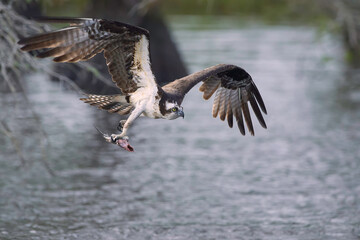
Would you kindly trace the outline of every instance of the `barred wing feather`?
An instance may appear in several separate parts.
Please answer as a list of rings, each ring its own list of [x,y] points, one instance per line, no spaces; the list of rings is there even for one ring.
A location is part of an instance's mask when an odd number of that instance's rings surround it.
[[[163,87],[164,90],[178,96],[184,96],[193,86],[202,81],[203,83],[200,87],[199,91],[203,92],[203,97],[206,101],[215,93],[214,101],[212,111],[213,118],[218,116],[223,121],[227,119],[229,127],[233,128],[233,118],[235,117],[239,129],[241,134],[245,135],[244,120],[251,135],[254,135],[254,130],[249,109],[248,102],[249,102],[261,126],[267,128],[266,124],[261,112],[268,114],[262,98],[257,88],[250,75],[243,69],[233,65],[220,64],[215,66],[211,67],[177,80],[168,84]]]
[[[157,85],[154,77],[151,71],[149,55],[149,33],[147,30],[124,23],[100,19],[82,18],[42,18],[41,21],[54,22],[69,23],[70,27],[47,33],[27,38],[22,39],[17,43],[24,45],[21,49],[25,51],[36,50],[41,50],[37,57],[44,58],[49,57],[53,57],[55,62],[70,62],[85,61],[91,58],[95,55],[103,51],[112,79],[124,94],[130,94],[136,91],[140,87],[156,87]],[[144,74],[147,76],[145,79]]]

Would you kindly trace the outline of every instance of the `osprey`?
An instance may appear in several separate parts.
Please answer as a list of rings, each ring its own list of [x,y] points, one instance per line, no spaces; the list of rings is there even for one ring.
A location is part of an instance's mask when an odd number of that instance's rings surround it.
[[[240,133],[245,135],[244,119],[250,133],[254,136],[254,131],[248,106],[249,102],[261,126],[267,128],[261,112],[267,113],[263,100],[257,88],[250,75],[243,69],[235,65],[219,64],[176,80],[161,87],[157,82],[151,69],[149,50],[149,32],[145,29],[120,22],[101,19],[81,18],[45,18],[47,22],[69,23],[70,27],[22,39],[17,43],[24,45],[21,49],[25,51],[41,50],[37,57],[41,58],[54,57],[54,62],[72,62],[85,61],[103,51],[108,69],[113,81],[123,94],[115,95],[94,95],[90,94],[80,100],[113,113],[117,113],[121,115],[130,115],[126,120],[120,121],[118,128],[121,132],[120,134],[112,134],[110,139],[114,142],[120,139],[126,139],[126,133],[133,122],[141,115],[155,119],[159,118],[172,120],[184,116],[182,102],[185,96],[197,83],[202,82],[199,90],[203,93],[203,99],[208,100],[215,92],[215,97],[212,110],[213,117],[219,116],[221,120],[227,119],[229,127],[233,128],[233,117],[235,117]]]

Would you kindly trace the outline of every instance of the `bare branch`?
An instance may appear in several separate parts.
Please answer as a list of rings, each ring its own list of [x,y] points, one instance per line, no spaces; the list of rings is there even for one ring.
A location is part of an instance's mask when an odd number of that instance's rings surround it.
[[[9,127],[5,121],[6,120],[1,120],[0,122],[1,128],[2,126],[1,132],[7,136],[11,141],[11,142],[19,157],[22,166],[25,166],[26,162],[21,148],[20,143],[16,137],[14,135]]]

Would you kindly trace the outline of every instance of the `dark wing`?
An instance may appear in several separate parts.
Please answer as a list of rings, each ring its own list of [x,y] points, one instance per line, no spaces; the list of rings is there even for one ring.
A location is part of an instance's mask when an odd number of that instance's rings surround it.
[[[204,81],[199,90],[204,93],[203,98],[207,100],[215,93],[215,97],[212,112],[214,118],[218,115],[223,122],[227,118],[229,127],[233,128],[233,116],[235,117],[239,129],[242,134],[245,135],[245,130],[243,120],[244,118],[250,133],[254,136],[254,131],[249,110],[248,103],[249,102],[258,120],[262,127],[266,128],[266,124],[259,108],[266,114],[267,112],[261,96],[257,88],[250,75],[242,68],[232,65],[221,64],[203,70],[172,82],[163,87],[164,91],[165,91],[178,96],[183,96],[194,86],[201,81]]]
[[[75,62],[88,60],[98,53],[104,51],[104,54],[108,68],[113,80],[125,95],[136,91],[138,87],[157,87],[154,76],[151,71],[149,55],[149,32],[145,29],[119,22],[105,20],[101,19],[81,18],[41,18],[40,21],[62,23],[69,23],[70,27],[47,33],[27,38],[22,39],[17,43],[24,45],[21,49],[25,51],[36,50],[43,50],[36,56],[41,58],[50,57],[54,57],[54,62]]]

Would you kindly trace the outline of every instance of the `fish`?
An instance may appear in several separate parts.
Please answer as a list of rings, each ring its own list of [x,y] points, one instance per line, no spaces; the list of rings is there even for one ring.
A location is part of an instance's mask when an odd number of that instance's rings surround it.
[[[127,136],[121,138],[116,140],[113,140],[112,136],[111,138],[111,135],[104,133],[98,129],[98,128],[94,126],[97,131],[102,135],[106,142],[107,142],[118,145],[119,146],[125,150],[130,152],[134,152],[134,148],[130,145],[129,141],[129,137]]]

